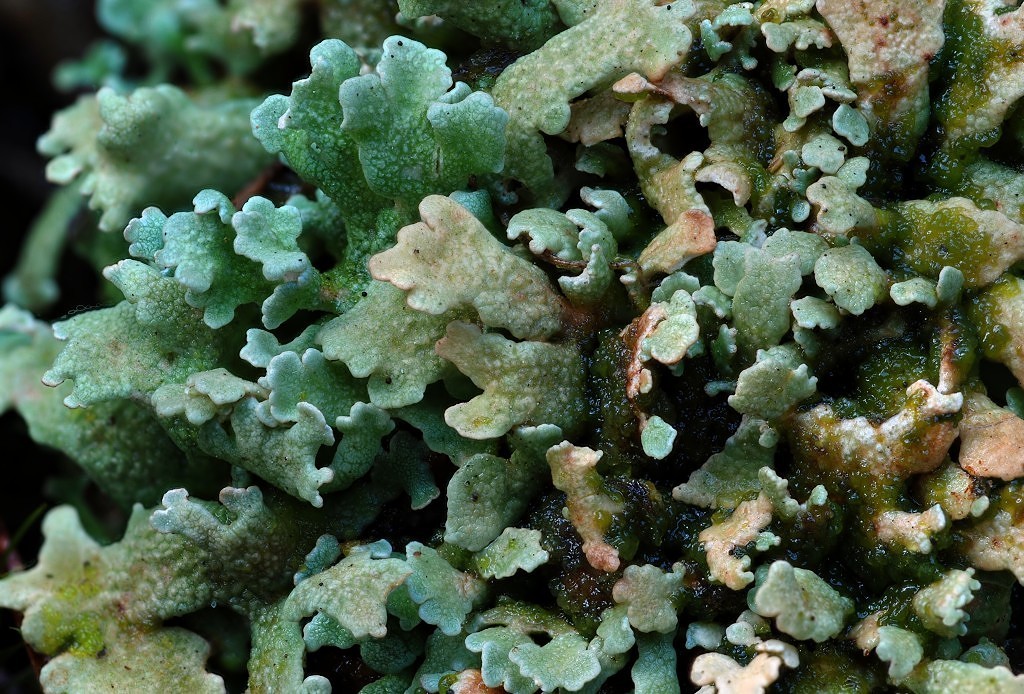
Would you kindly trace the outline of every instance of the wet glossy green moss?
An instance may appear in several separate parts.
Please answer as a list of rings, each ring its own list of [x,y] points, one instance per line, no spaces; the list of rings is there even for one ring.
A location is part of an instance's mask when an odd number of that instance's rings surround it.
[[[939,580],[947,568],[935,554],[921,554],[896,546],[880,545],[872,535],[869,543],[866,532],[862,543],[852,543],[844,559],[847,566],[852,569],[856,567],[867,584],[875,590],[881,589],[894,582],[912,581],[921,585]]]
[[[981,17],[971,11],[971,3],[964,0],[955,0],[947,3],[944,18],[945,43],[940,58],[940,70],[951,85],[940,98],[935,108],[937,116],[946,129],[964,127],[972,115],[989,106],[990,91],[985,79],[997,65],[1010,65],[1019,58],[1012,46],[1004,42],[995,41],[986,35]]]
[[[1013,576],[1007,572],[977,572],[974,578],[981,583],[981,589],[975,593],[974,599],[968,608],[971,617],[967,624],[968,630],[965,638],[972,640],[984,637],[1000,642],[1007,637],[1013,612],[1012,595],[1016,582]]]
[[[1018,51],[1009,43],[994,40],[986,36],[981,18],[971,11],[970,3],[965,0],[956,0],[947,3],[944,17],[945,45],[936,60],[936,71],[941,77],[939,84],[946,86],[932,109],[939,124],[937,135],[941,138],[952,130],[966,130],[971,119],[991,106],[991,97],[987,77],[996,69],[1015,64],[1021,59]],[[1001,134],[1001,127],[995,127],[982,131],[960,135],[954,140],[945,138],[931,156],[925,168],[925,178],[947,191],[963,191],[963,178],[966,167],[975,161],[979,150],[997,144]]]
[[[488,47],[471,54],[466,60],[453,70],[452,80],[462,81],[470,85],[473,90],[490,90],[497,79],[505,69],[524,54],[504,47]]]
[[[871,160],[872,170],[868,182],[869,189],[884,181],[897,183],[902,173],[900,167],[893,164],[904,164],[914,156],[917,144],[927,120],[922,120],[917,109],[908,109],[904,103],[910,88],[905,74],[891,72],[871,80],[859,90],[870,101],[873,114],[881,126],[873,129],[871,138],[865,147],[865,153]]]
[[[906,389],[917,380],[926,379],[933,383],[937,381],[938,364],[926,341],[915,332],[908,332],[863,347],[862,357],[854,371],[852,391],[848,394],[829,401],[838,417],[846,419],[863,416],[875,421],[881,421],[896,414],[906,403]]]
[[[600,463],[603,470],[623,471],[640,456],[636,442],[638,434],[634,410],[626,395],[626,371],[629,355],[626,343],[616,330],[605,330],[598,335],[596,348],[590,358],[588,380],[588,401],[590,417],[594,425],[594,438],[591,447],[605,452]]]
[[[1002,321],[1002,307],[1020,300],[1021,286],[1013,277],[1003,276],[989,287],[967,301],[967,314],[976,329],[984,356],[990,359],[998,360],[1010,344],[1012,338],[1009,329]]]
[[[620,556],[627,560],[633,558],[641,546],[655,549],[659,547],[671,521],[665,495],[647,480],[618,477],[607,480],[607,485],[623,500],[623,512],[614,517],[608,531],[607,536],[610,543],[619,548]]]
[[[681,470],[696,469],[712,455],[719,452],[740,423],[741,415],[728,405],[728,394],[724,393],[713,397],[707,395],[703,390],[704,384],[719,377],[709,356],[687,359],[682,375],[673,379],[663,388],[669,396],[677,424],[678,435],[671,454],[663,461],[645,460],[644,476],[655,475],[655,479],[663,478],[674,484],[678,483]]]
[[[784,673],[772,689],[782,694],[818,694],[823,691],[838,694],[865,694],[881,691],[886,678],[880,671],[877,660],[858,653],[848,645],[831,642],[812,648],[800,649],[801,666],[798,670]]]
[[[595,633],[603,611],[615,605],[612,596],[612,586],[621,576],[621,572],[606,572],[593,568],[583,555],[581,541],[570,521],[563,516],[562,511],[566,497],[561,493],[545,495],[530,516],[526,527],[538,529],[542,532],[541,546],[549,552],[552,569],[547,586],[556,604],[569,618],[573,625],[583,633],[590,635]],[[538,601],[538,595],[534,594],[525,597],[532,602]]]
[[[783,540],[781,544],[766,553],[760,563],[767,564],[776,559],[783,559],[795,566],[812,570],[816,570],[826,562],[842,536],[844,528],[844,511],[842,506],[829,499],[824,506],[812,506],[805,512],[798,513],[792,520],[776,519],[770,529]],[[805,495],[794,489],[790,490],[803,498]]]
[[[963,271],[968,286],[980,284],[980,274],[999,253],[986,233],[979,228],[979,224],[962,210],[954,207],[939,209],[930,214],[911,206],[901,210],[892,236],[893,244],[892,255],[894,266],[928,277],[936,278],[943,267],[950,266]]]
[[[938,331],[931,336],[930,364],[939,365],[946,354],[953,377],[959,383],[966,382],[975,371],[978,361],[980,343],[977,329],[961,306],[949,308],[940,319]]]
[[[913,609],[913,597],[922,586],[914,581],[890,586],[884,591],[882,595],[866,604],[864,610],[865,615],[878,613],[879,625],[883,626],[887,625],[905,628],[919,626],[919,621]]]

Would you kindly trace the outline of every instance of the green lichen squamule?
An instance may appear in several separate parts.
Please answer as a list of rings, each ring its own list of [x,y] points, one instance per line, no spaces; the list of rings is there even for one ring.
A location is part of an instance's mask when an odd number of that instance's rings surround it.
[[[42,521],[45,541],[33,567],[0,577],[0,606],[21,613],[24,641],[45,660],[39,677],[45,691],[162,691],[168,684],[203,692],[669,692],[1024,692],[1014,583],[1024,584],[1024,190],[1024,128],[1014,102],[1024,91],[1024,8],[999,0],[833,2],[829,0],[642,0],[199,2],[98,0],[98,20],[114,38],[60,75],[98,89],[58,115],[39,146],[60,189],[33,229],[0,311],[0,404],[24,417],[33,440],[67,454],[126,516],[120,539],[104,546],[82,527],[88,504],[71,494]],[[76,246],[108,282],[108,305],[49,323],[38,319],[60,295],[59,255],[73,217],[90,227]],[[276,74],[308,55],[309,70],[282,84]],[[123,73],[127,49],[146,59],[141,73]],[[304,45],[315,25],[324,40]]]

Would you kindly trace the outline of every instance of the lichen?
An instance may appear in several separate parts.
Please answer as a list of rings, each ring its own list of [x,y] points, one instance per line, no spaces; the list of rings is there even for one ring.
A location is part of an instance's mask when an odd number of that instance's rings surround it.
[[[1024,545],[1024,118],[1015,102],[1024,92],[1024,10],[1002,0],[753,0],[380,1],[98,0],[98,21],[112,37],[57,78],[82,94],[38,143],[57,191],[31,230],[0,309],[0,407],[23,418],[28,436],[71,460],[44,492],[62,503],[44,515],[42,549],[18,548],[30,567],[0,577],[0,607],[21,613],[20,636],[45,661],[37,678],[45,691],[160,690],[283,692],[660,692],[867,691],[1018,691]],[[69,247],[109,282],[93,297],[60,261]],[[42,493],[7,483],[5,502]]]

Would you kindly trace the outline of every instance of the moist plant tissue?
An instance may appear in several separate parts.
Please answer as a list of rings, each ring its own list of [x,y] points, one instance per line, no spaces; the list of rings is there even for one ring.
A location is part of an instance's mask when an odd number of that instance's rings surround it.
[[[0,404],[20,415],[37,444],[63,451],[125,516],[116,538],[95,537],[81,499],[48,510],[39,558],[0,579],[0,606],[20,614],[23,640],[40,658],[45,692],[515,692],[1024,692],[1019,586],[1024,580],[1024,175],[1024,8],[1009,0],[482,0],[98,0],[97,18],[109,37],[55,75],[59,85],[83,93],[38,142],[57,188],[3,288],[7,304],[0,313]],[[103,277],[106,305],[49,323],[36,319],[59,297],[59,256],[71,243]]]

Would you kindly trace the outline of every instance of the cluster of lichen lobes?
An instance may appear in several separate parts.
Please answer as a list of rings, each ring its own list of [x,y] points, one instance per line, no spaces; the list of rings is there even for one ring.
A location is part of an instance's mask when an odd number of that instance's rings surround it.
[[[1024,94],[1024,10],[999,0],[759,0],[324,1],[317,6],[323,42],[302,46],[314,23],[308,2],[99,0],[99,21],[115,37],[57,75],[64,86],[98,88],[58,115],[41,143],[51,180],[65,186],[34,227],[0,312],[0,404],[21,414],[36,442],[61,450],[131,516],[121,540],[102,546],[68,505],[49,512],[37,565],[0,578],[0,605],[22,613],[25,642],[47,659],[40,676],[45,691],[194,689],[198,691],[529,692],[827,691],[1024,692],[1010,593],[1024,578],[1024,246],[1024,117],[1011,105]],[[58,298],[58,258],[73,218],[85,256],[108,280],[109,305],[48,324],[32,317]],[[308,53],[310,69],[290,86],[266,81],[290,58]],[[148,60],[148,74],[126,74],[126,47]]]

